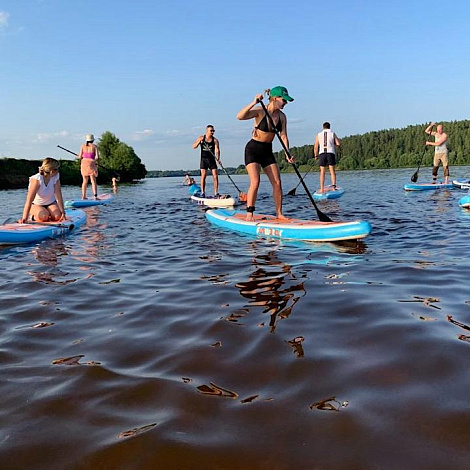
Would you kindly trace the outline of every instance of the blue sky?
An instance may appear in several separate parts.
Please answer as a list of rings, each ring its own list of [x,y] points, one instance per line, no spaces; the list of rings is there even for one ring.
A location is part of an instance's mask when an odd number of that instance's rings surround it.
[[[243,163],[243,149],[250,137],[252,122],[236,120],[236,113],[266,88],[284,84],[295,99],[285,109],[291,146],[310,144],[326,119],[340,137],[354,134],[427,122],[468,119],[470,114],[469,1],[349,1],[207,0],[203,2],[178,0],[2,0],[0,4],[0,157],[39,158],[49,155],[58,158],[70,158],[57,145],[78,151],[85,134],[111,131],[134,149],[148,169],[190,169],[199,167],[199,152],[192,149],[192,142],[210,123],[215,126],[224,166],[237,166]]]

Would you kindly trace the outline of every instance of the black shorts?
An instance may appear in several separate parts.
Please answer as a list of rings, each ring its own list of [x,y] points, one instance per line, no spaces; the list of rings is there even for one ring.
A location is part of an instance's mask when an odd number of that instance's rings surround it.
[[[328,166],[332,166],[336,165],[335,153],[323,153],[319,155],[319,166],[324,167],[328,165]]]
[[[211,156],[209,157],[201,157],[200,165],[200,169],[206,170],[210,169],[211,170],[217,169],[217,164],[215,158],[216,157]]]
[[[57,203],[55,200],[54,202],[47,205],[38,205],[39,206],[44,208],[49,209],[50,206],[53,205],[57,205]],[[32,205],[37,205],[37,204],[32,203]]]
[[[245,166],[251,163],[258,163],[264,168],[272,164],[275,164],[276,162],[272,149],[272,143],[261,142],[251,139],[247,144],[245,148]]]

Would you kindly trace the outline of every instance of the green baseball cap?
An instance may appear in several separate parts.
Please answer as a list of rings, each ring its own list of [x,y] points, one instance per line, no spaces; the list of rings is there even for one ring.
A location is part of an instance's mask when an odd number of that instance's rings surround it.
[[[289,96],[288,91],[285,87],[281,86],[276,86],[270,90],[270,96],[273,97],[280,97],[288,101],[293,101],[293,98]]]

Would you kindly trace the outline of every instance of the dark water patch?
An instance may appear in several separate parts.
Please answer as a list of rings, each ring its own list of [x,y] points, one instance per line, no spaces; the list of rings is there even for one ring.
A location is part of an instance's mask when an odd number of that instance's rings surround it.
[[[206,222],[203,210],[190,202],[186,187],[175,186],[172,178],[151,179],[140,185],[121,185],[113,204],[89,209],[87,225],[64,238],[0,250],[3,274],[0,284],[0,393],[2,397],[0,439],[2,470],[25,468],[60,470],[178,468],[283,470],[290,469],[467,469],[470,453],[467,357],[470,345],[470,300],[467,283],[470,260],[467,248],[468,216],[458,208],[459,191],[409,195],[401,189],[411,172],[403,170],[340,173],[344,197],[321,204],[321,209],[336,220],[368,219],[374,227],[371,236],[357,243],[301,243],[258,239],[217,229]],[[286,215],[316,219],[316,212],[300,187],[296,196],[284,199]],[[270,184],[263,177],[257,211],[273,213]],[[24,204],[24,190],[9,192],[8,203]],[[293,175],[283,175],[284,188],[291,189],[297,182]],[[233,193],[231,184],[221,176],[221,192]],[[235,176],[242,190],[246,190],[246,177]],[[317,187],[317,174],[307,181],[310,187]]]

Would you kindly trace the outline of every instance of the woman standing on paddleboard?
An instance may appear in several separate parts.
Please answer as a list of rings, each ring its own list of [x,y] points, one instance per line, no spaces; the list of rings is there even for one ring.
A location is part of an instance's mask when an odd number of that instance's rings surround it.
[[[255,96],[252,102],[239,111],[237,118],[241,120],[255,119],[254,127],[251,140],[247,144],[245,148],[245,164],[250,180],[250,186],[247,197],[247,221],[254,221],[255,204],[257,197],[260,181],[260,165],[271,182],[276,210],[276,217],[280,219],[286,219],[282,212],[282,188],[279,169],[272,150],[272,142],[275,136],[275,131],[271,126],[269,120],[261,107],[255,107],[264,97],[260,94]],[[293,101],[285,87],[277,86],[265,92],[269,95],[269,102],[267,109],[278,132],[286,147],[289,148],[289,142],[287,134],[287,119],[285,114],[281,111],[288,102]],[[290,163],[294,162],[286,154],[286,158]]]
[[[30,177],[28,191],[21,219],[18,220],[19,223],[26,223],[30,215],[32,220],[37,222],[60,221],[65,220],[65,213],[61,188],[59,171],[60,163],[53,158],[47,157],[43,161],[38,173]]]
[[[98,196],[97,189],[98,164],[99,154],[98,148],[94,143],[94,138],[93,134],[86,135],[86,143],[81,146],[78,157],[81,162],[81,173],[83,178],[82,187],[82,199],[87,199],[86,194],[88,183],[88,179],[91,178],[92,191],[96,200]]]

